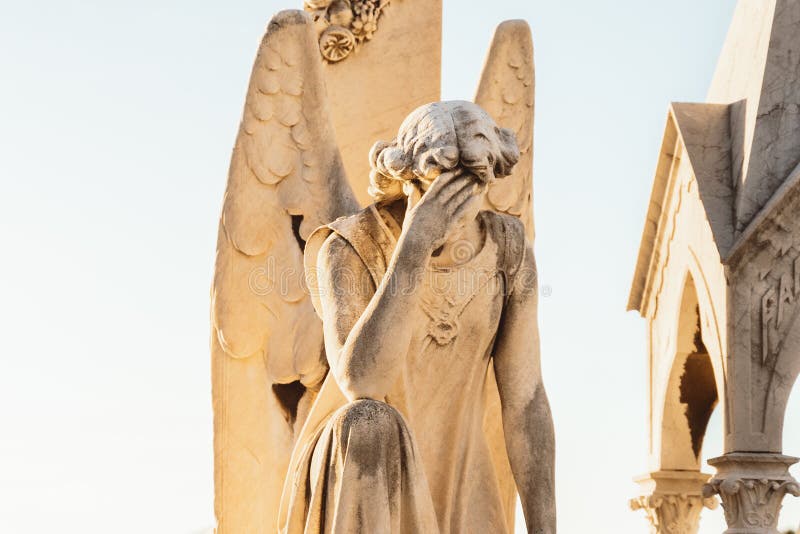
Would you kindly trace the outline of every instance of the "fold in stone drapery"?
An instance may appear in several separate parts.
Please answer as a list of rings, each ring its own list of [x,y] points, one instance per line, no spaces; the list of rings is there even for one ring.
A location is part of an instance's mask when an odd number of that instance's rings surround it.
[[[512,218],[485,211],[482,215],[487,238],[480,253],[462,267],[475,272],[501,273],[503,283],[489,291],[472,291],[471,305],[481,312],[461,316],[460,334],[445,345],[429,344],[429,317],[424,313],[414,316],[414,348],[410,348],[404,378],[387,396],[387,403],[366,400],[350,403],[330,373],[325,379],[295,445],[282,496],[278,525],[281,534],[388,533],[513,532],[514,485],[505,450],[497,388],[489,357],[502,308],[525,250],[512,244],[524,241],[522,226]],[[380,284],[397,240],[380,222],[382,215],[373,207],[320,228],[307,239],[305,254],[307,281],[314,306],[320,309],[320,290],[316,276],[319,249],[333,232],[352,246],[368,270],[375,288]],[[425,285],[423,293],[434,291]]]
[[[386,403],[360,399],[337,410],[306,446],[295,472],[290,474],[294,479],[289,516],[282,532],[286,534],[347,534],[363,532],[392,534],[439,533],[436,515],[420,458],[409,430],[400,413]]]

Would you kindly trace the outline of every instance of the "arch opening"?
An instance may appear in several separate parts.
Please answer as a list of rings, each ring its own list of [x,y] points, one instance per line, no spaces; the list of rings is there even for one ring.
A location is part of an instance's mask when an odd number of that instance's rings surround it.
[[[703,332],[697,292],[691,275],[687,273],[677,317],[676,339],[674,353],[669,369],[664,400],[664,413],[662,425],[661,469],[700,471],[702,446],[710,418],[719,400],[715,373],[710,354],[703,341]]]
[[[709,421],[718,401],[713,365],[700,336],[699,318],[695,342],[698,350],[688,355],[684,364],[679,386],[680,395],[679,401],[686,406],[684,412],[689,429],[692,449],[699,462],[703,441]]]

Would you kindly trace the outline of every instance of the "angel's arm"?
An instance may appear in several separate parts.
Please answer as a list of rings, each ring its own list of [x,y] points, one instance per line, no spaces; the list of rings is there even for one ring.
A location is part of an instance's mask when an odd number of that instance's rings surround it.
[[[532,247],[526,243],[525,257],[516,278],[504,314],[494,356],[494,366],[501,401],[503,425],[507,451],[515,481],[521,499],[528,532],[538,534],[552,534],[556,532],[554,485],[554,432],[550,408],[542,380],[540,362],[540,345],[537,314],[537,291],[536,268]]]
[[[404,246],[401,238],[381,284],[375,291],[368,282],[370,274],[354,249],[342,238],[334,234],[325,241],[319,252],[318,272],[326,351],[333,376],[349,400],[364,398],[383,400],[389,388],[397,378],[403,357],[407,352],[411,337],[409,310],[415,308],[416,289],[420,276],[419,265],[424,265],[425,258],[421,256],[419,248]]]
[[[412,338],[412,322],[409,317],[418,312],[419,289],[432,252],[443,243],[453,230],[460,214],[482,191],[475,184],[474,177],[457,171],[442,173],[419,200],[409,200],[401,234],[380,284],[368,299],[364,290],[350,290],[351,281],[363,279],[366,268],[351,247],[342,238],[332,237],[323,244],[318,257],[318,271],[325,343],[329,364],[336,380],[345,395],[352,400],[363,398],[383,400],[389,389],[397,381]]]

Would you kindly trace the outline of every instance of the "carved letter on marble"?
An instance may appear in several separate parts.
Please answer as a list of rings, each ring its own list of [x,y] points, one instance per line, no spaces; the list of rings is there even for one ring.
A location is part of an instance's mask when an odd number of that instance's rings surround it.
[[[762,334],[761,338],[762,348],[762,364],[766,364],[769,356],[778,351],[777,342],[778,338],[777,325],[778,308],[777,299],[777,294],[774,288],[770,287],[767,291],[761,298],[761,320]]]

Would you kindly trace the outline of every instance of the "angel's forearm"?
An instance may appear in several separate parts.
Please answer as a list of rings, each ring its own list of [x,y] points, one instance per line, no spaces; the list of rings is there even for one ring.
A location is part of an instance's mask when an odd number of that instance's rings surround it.
[[[509,410],[503,414],[509,458],[522,505],[528,532],[534,534],[556,534],[556,526],[554,486],[554,471],[555,451],[554,431],[551,413],[544,387],[539,384],[531,402],[520,410]]]
[[[415,247],[401,241],[381,284],[349,334],[339,353],[335,369],[337,381],[346,395],[352,399],[369,398],[380,400],[385,396],[390,386],[396,381],[411,340],[411,322],[407,319],[416,306],[417,288],[422,278],[422,270],[419,266],[424,265],[424,254]]]

